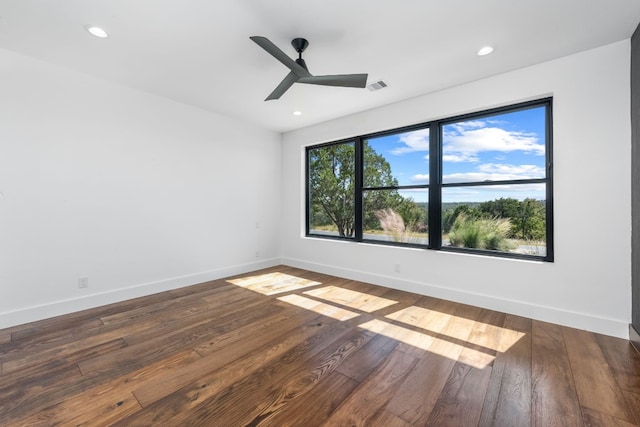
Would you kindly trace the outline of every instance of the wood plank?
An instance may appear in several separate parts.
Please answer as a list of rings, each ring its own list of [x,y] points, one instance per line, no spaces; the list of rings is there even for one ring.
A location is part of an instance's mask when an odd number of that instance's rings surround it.
[[[70,323],[59,328],[48,328],[44,330],[37,328],[37,332],[33,330],[22,331],[30,333],[26,336],[22,335],[18,332],[12,333],[12,341],[0,347],[0,359],[5,360],[9,360],[13,354],[36,353],[75,341],[81,337],[89,335],[102,327],[102,322],[97,318],[85,320],[79,323]],[[56,323],[61,324],[61,322]]]
[[[470,333],[473,324],[471,320],[479,314],[480,310],[460,305],[430,299],[423,300],[421,304],[433,308],[439,308],[441,317],[449,319],[434,340],[410,375],[397,391],[387,407],[389,412],[414,425],[424,425],[429,418],[451,374],[458,359],[464,348],[461,343],[465,342]]]
[[[563,334],[579,400],[582,406],[603,414],[607,414],[628,422],[636,422],[625,401],[620,389],[593,334],[588,332],[570,328],[563,328]]]
[[[491,366],[480,369],[461,363],[456,363],[432,411],[426,424],[428,426],[438,426],[477,425],[481,412],[484,395],[491,372]],[[468,393],[475,388],[479,389],[478,393]]]
[[[440,339],[439,334],[455,316],[449,314],[444,311],[452,306],[443,300],[428,300],[429,308],[417,305],[411,306],[386,315],[383,319],[378,319],[358,325],[374,332],[391,338],[398,341],[398,350],[405,352],[419,358],[426,356],[432,345]],[[456,324],[465,323],[466,327],[460,328],[466,330],[471,327],[473,322],[461,317]],[[464,345],[464,340],[449,336],[447,340],[455,340],[459,345]],[[462,336],[466,337],[470,334],[463,331]],[[455,333],[451,329],[450,334]]]
[[[185,293],[185,295],[179,296],[152,304],[133,309],[111,314],[107,316],[102,316],[100,319],[104,325],[108,325],[116,323],[141,321],[150,316],[157,314],[164,316],[169,312],[176,310],[183,311],[184,307],[192,308],[199,305],[200,299],[209,298],[230,298],[235,295],[238,299],[244,299],[246,296],[242,289],[238,289],[232,285],[226,284],[211,288],[207,288],[197,293]]]
[[[80,350],[74,353],[69,354],[63,358],[53,358],[42,363],[26,367],[12,372],[5,377],[11,381],[15,381],[15,384],[26,384],[30,383],[30,379],[39,378],[45,378],[58,370],[64,370],[68,369],[74,372],[80,372],[77,368],[77,363],[83,360],[89,359],[103,355],[110,354],[126,347],[126,343],[121,339],[117,339]]]
[[[148,363],[152,363],[164,357],[170,356],[187,348],[194,348],[218,334],[224,333],[277,311],[281,311],[283,307],[268,305],[262,310],[251,310],[240,317],[236,311],[228,313],[219,318],[214,317],[207,322],[198,322],[194,325],[188,325],[175,330],[170,333],[156,336],[151,346],[146,341],[128,346],[114,355],[106,355],[79,362],[78,365],[83,375],[94,374],[118,376],[140,368]]]
[[[532,324],[532,426],[549,427],[553,426],[564,427],[583,425],[582,415],[562,332],[562,327],[534,320]]]
[[[221,352],[233,346],[235,356],[238,357],[261,345],[287,333],[292,329],[306,326],[308,322],[315,323],[320,321],[324,318],[316,313],[287,306],[283,311],[275,311],[273,314],[261,316],[254,321],[243,326],[233,329],[226,333],[215,336],[203,343],[195,347],[194,350],[203,357],[214,353],[218,353],[218,358]],[[260,340],[256,340],[256,336],[260,336]]]
[[[368,426],[373,418],[384,409],[395,392],[417,364],[418,359],[401,351],[395,350],[367,379],[364,383],[353,392],[323,424],[325,426],[347,425],[352,426]]]
[[[395,289],[389,289],[385,292],[380,294],[380,296],[395,302],[395,304],[377,310],[374,314],[378,316],[383,317],[403,309],[413,306],[423,297],[419,295]]]
[[[330,373],[304,396],[300,396],[295,402],[291,402],[286,411],[281,411],[262,421],[258,424],[280,427],[281,426],[307,426],[318,425],[328,418],[345,399],[358,387],[359,383],[343,375],[336,371]]]
[[[330,285],[302,292],[306,296],[310,296],[314,298],[343,306],[349,309],[357,309],[355,310],[371,313],[392,305],[397,303],[394,301],[380,296],[374,295],[370,292],[363,292],[336,286]]]
[[[398,342],[390,338],[383,335],[376,335],[364,345],[361,349],[346,360],[336,368],[338,372],[358,382],[364,381],[388,356],[397,346]]]
[[[339,340],[349,333],[339,325],[320,323],[315,334],[291,348],[289,342],[274,344],[264,352],[241,358],[221,369],[201,376],[198,380],[163,398],[154,402],[133,416],[124,419],[116,425],[131,426],[145,426],[152,425],[160,420],[173,425],[188,425],[191,418],[196,419],[203,425],[208,424],[201,417],[216,419],[208,421],[213,425],[219,421],[216,417],[223,416],[229,418],[244,416],[248,406],[254,408],[266,386],[279,383],[290,375],[291,370],[305,365],[309,359],[327,347],[327,341]],[[196,415],[196,411],[202,406],[207,412]]]
[[[638,393],[623,391],[625,397],[625,401],[630,409],[634,415],[637,424],[640,426],[640,393]]]
[[[531,331],[531,320],[517,316],[507,315],[505,319],[504,326],[500,339],[502,343],[506,342],[511,345],[498,353],[494,362],[491,376],[480,420],[478,426],[526,426],[531,425]]]
[[[470,333],[467,341],[470,345],[464,347],[443,388],[442,392],[434,406],[426,425],[436,426],[451,425],[469,426],[478,424],[492,371],[492,363],[496,353],[491,350],[499,348],[500,328],[495,325],[503,325],[505,314],[489,310],[482,310]]]
[[[242,418],[238,418],[232,414],[225,413],[218,416],[211,416],[207,410],[208,419],[212,421],[220,419],[224,425],[231,425],[232,421],[248,425],[255,425],[290,410],[293,403],[310,392],[313,388],[330,374],[346,359],[352,354],[358,351],[372,336],[365,331],[351,331],[329,345],[322,351],[285,377],[282,382],[278,382],[259,394],[252,393],[252,397],[257,397],[259,404],[246,406]],[[205,412],[200,407],[197,412]]]
[[[2,367],[5,375],[14,372],[21,371],[25,373],[27,368],[36,367],[41,364],[47,364],[52,360],[58,360],[62,363],[73,363],[110,353],[115,349],[120,349],[126,347],[127,343],[115,334],[110,336],[98,336],[83,340],[76,341],[38,353],[34,353],[26,354],[19,358],[13,358],[3,361]]]
[[[591,409],[587,408],[583,408],[583,415],[585,423],[585,427],[637,427],[638,425],[607,414],[603,414]]]
[[[198,361],[180,369],[176,369],[169,373],[134,390],[134,394],[142,406],[146,407],[180,389],[202,379],[203,375],[207,375],[229,365],[226,369],[235,369],[238,381],[240,375],[247,375],[256,370],[266,363],[271,361],[318,333],[319,329],[328,327],[329,323],[319,321],[315,319],[308,322],[301,327],[297,323],[294,330],[279,330],[279,335],[268,341],[257,341],[254,337],[245,341],[248,345],[243,348],[232,346],[219,348],[217,352],[211,352]],[[260,338],[268,340],[268,336]]]
[[[621,389],[635,393],[640,393],[640,353],[638,353],[629,341],[599,334],[594,334],[596,341],[600,347],[608,365]]]
[[[36,342],[40,344],[45,343],[56,342],[61,339],[70,338],[72,339],[88,331],[94,330],[103,326],[102,321],[98,318],[93,318],[89,317],[80,321],[70,321],[65,325],[59,320],[56,327],[41,327],[14,332],[12,335],[13,349],[16,348],[20,349],[24,348],[30,344]],[[8,347],[5,351],[9,350]]]
[[[11,332],[4,330],[0,330],[0,352],[4,350],[3,345],[10,344],[12,340],[12,336]]]
[[[117,378],[105,384],[101,384],[83,391],[82,393],[73,394],[73,389],[61,390],[66,393],[59,393],[57,400],[49,399],[52,403],[49,407],[38,409],[35,415],[15,421],[17,425],[38,425],[46,420],[46,425],[107,425],[134,413],[141,409],[139,402],[133,397],[132,390],[137,386],[142,386],[158,377],[192,364],[201,358],[193,351],[186,351],[143,368],[128,375]],[[91,410],[86,410],[89,402]]]
[[[326,303],[321,300],[313,299],[305,295],[291,294],[278,297],[279,301],[323,315],[339,321],[345,321],[350,319],[359,318],[360,314],[355,311],[350,309],[346,309],[334,304]]]
[[[208,302],[199,302],[190,307],[184,307],[177,311],[169,311],[160,313],[148,321],[155,321],[154,327],[131,328],[123,337],[129,345],[141,344],[155,339],[159,336],[166,336],[179,333],[218,321],[221,319],[235,316],[242,317],[243,312],[260,305],[270,305],[269,301],[244,291],[239,294],[230,295],[226,293],[221,296],[218,301]],[[145,321],[137,321],[130,323],[136,325],[150,323]]]
[[[21,376],[17,378],[12,374],[0,377],[0,425],[9,425],[13,424],[12,420],[17,419],[31,413],[37,412],[40,408],[45,407],[56,401],[56,397],[63,389],[67,393],[71,393],[70,389],[82,379],[80,372],[75,364],[64,364],[63,366],[55,367],[43,366],[46,371],[36,376]]]
[[[189,295],[194,295],[198,294],[214,292],[218,290],[224,292],[228,290],[230,284],[225,281],[225,279],[219,279],[191,285],[166,291],[169,297],[168,299],[172,299],[181,297]]]
[[[274,295],[286,293],[293,291],[298,291],[321,285],[321,283],[280,272],[272,272],[253,276],[227,280],[228,282],[245,289],[259,293],[263,295]]]
[[[413,425],[425,425],[432,411],[441,395],[447,381],[456,363],[455,355],[451,358],[432,353],[419,361],[412,373],[398,389],[385,409],[391,413]],[[446,350],[446,341],[443,340],[435,345],[441,350]],[[454,349],[452,344],[449,348],[453,351],[461,351],[458,349]]]
[[[412,425],[398,417],[385,410],[383,410],[375,414],[368,422],[368,426],[375,427],[411,427]]]
[[[1,352],[5,349],[2,347],[6,347],[7,344],[11,344],[12,340],[12,336],[10,332],[6,331],[0,330],[0,352]]]
[[[88,411],[84,410],[88,404],[85,398],[74,408],[70,408],[65,402],[46,409],[30,417],[19,420],[20,425],[29,426],[50,426],[54,425],[95,426],[109,426],[115,421],[132,414],[138,411],[141,407],[131,393],[126,393],[115,397],[111,395],[93,396],[87,396],[87,398],[92,397],[90,401],[92,410]]]
[[[428,309],[423,307],[413,306],[408,307],[389,314],[384,318],[392,321],[392,326],[380,331],[381,334],[387,334],[401,341],[399,345],[399,350],[412,354],[417,357],[422,357],[426,354],[425,350],[429,349],[444,328],[448,325],[452,318],[452,316],[440,311],[449,305],[444,301],[439,301],[432,308]],[[398,330],[402,332],[397,333]]]

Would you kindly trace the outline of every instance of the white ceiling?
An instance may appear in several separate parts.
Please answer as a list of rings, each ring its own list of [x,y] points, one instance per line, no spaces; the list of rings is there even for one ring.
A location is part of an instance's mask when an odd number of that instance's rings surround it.
[[[629,38],[640,21],[640,0],[325,0],[321,1],[267,0],[0,0],[0,47],[208,110],[224,114],[279,132],[295,129],[592,48]],[[311,43],[303,56],[313,74],[369,73],[369,82],[382,79],[390,86],[380,91],[295,84],[279,101],[263,101],[287,73],[287,69],[250,40],[253,35],[265,36],[293,57],[297,56],[289,42],[296,37],[304,37]],[[111,35],[106,39],[93,38],[83,29],[86,24],[101,26]],[[494,45],[495,53],[485,57],[476,56],[476,51],[485,44]],[[301,116],[292,116],[295,110],[303,111]]]

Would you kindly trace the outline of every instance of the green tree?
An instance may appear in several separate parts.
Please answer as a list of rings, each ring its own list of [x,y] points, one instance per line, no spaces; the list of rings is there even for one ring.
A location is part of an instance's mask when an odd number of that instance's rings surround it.
[[[340,236],[353,236],[355,224],[355,143],[344,143],[316,148],[310,151],[309,158],[310,223],[316,226],[330,223],[335,225]],[[367,144],[363,144],[364,174],[363,178],[366,187],[393,187],[398,185],[397,180],[393,177],[390,165],[386,159],[375,151]],[[371,229],[380,228],[379,221],[375,215],[376,211],[387,208],[396,209],[405,199],[395,190],[372,190],[363,192],[364,229]]]
[[[428,212],[424,205],[422,207],[418,204],[410,197],[406,197],[396,206],[396,210],[403,220],[409,229],[419,232],[427,232]]]
[[[545,224],[545,207],[544,202],[529,198],[522,201],[512,198],[501,198],[496,200],[483,202],[477,207],[477,211],[481,213],[484,218],[508,218],[512,226],[508,237],[515,238],[519,238],[525,240],[532,240],[543,239],[546,233]]]
[[[508,218],[512,219],[517,217],[519,215],[522,208],[521,203],[519,200],[512,198],[502,198],[484,202],[477,206],[477,210],[488,217],[499,218]]]
[[[354,215],[355,161],[355,151],[353,143],[345,143],[312,149],[309,154],[309,186],[311,207],[310,218],[311,223],[315,225],[325,225],[327,220],[336,225],[340,236],[353,236],[355,219]]]
[[[545,238],[546,232],[546,223],[545,206],[544,202],[528,198],[521,202],[520,210],[517,216],[511,218],[513,228],[514,236],[525,240],[540,240]]]

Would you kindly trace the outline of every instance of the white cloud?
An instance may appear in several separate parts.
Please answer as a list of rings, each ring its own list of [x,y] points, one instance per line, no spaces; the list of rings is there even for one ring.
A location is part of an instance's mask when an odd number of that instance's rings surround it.
[[[535,165],[520,165],[498,164],[489,163],[479,165],[475,171],[471,172],[458,173],[448,174],[443,176],[443,182],[448,183],[473,182],[496,181],[526,179],[545,178],[545,169]]]
[[[421,152],[423,151],[428,152],[429,148],[429,129],[423,129],[407,133],[400,136],[400,141],[406,145],[399,147],[392,150],[391,153],[395,155],[401,155],[406,153],[417,152]]]
[[[475,129],[482,128],[486,127],[486,122],[477,120],[479,121],[472,121],[462,122],[451,124],[446,126],[446,129],[449,130],[454,129],[458,133],[463,133],[468,131],[471,129]]]
[[[459,153],[455,154],[443,154],[443,162],[458,163],[466,162],[475,163],[479,161],[479,159],[476,155],[468,153]]]
[[[545,144],[540,142],[536,134],[527,132],[510,131],[500,127],[509,123],[498,120],[476,120],[445,125],[443,139],[443,161],[453,163],[468,162],[475,163],[479,161],[478,153],[492,151],[507,153],[515,151],[520,151],[536,155],[545,155]],[[391,150],[391,154],[396,155],[417,152],[429,152],[429,129],[422,129],[403,134],[398,138],[402,145]],[[497,156],[496,160],[503,160],[505,156]]]
[[[429,174],[416,174],[410,178],[411,183],[414,184],[428,184],[429,182]]]
[[[445,127],[443,138],[443,157],[450,156],[451,161],[477,161],[477,154],[481,152],[494,151],[506,153],[516,151],[520,151],[537,155],[545,155],[545,144],[540,142],[535,133],[511,131],[498,127],[487,126],[485,122],[477,121],[452,124]]]
[[[488,173],[495,173],[507,175],[511,175],[521,177],[524,179],[533,178],[542,178],[545,176],[545,172],[544,168],[536,165],[516,165],[502,164],[486,163],[478,166],[478,170]]]

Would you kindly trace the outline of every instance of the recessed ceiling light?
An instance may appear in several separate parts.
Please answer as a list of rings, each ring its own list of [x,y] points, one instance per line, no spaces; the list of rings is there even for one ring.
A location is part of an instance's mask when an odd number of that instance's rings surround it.
[[[477,55],[482,56],[488,55],[494,51],[494,48],[490,46],[483,46],[477,53]]]
[[[103,29],[99,27],[90,25],[85,25],[85,29],[91,34],[96,37],[101,38],[107,38],[108,36],[107,32]]]
[[[300,111],[295,111],[294,110],[293,115],[297,116],[301,116],[302,114],[302,112]]]

